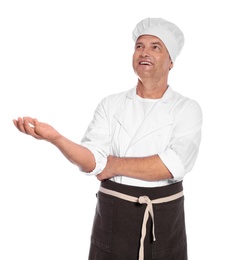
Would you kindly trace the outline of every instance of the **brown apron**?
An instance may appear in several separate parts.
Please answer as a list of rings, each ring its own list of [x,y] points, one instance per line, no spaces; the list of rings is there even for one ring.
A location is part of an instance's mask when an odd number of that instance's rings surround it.
[[[184,211],[184,202],[182,182],[175,183],[167,186],[152,188],[138,187],[120,184],[108,180],[101,182],[100,190],[97,195],[98,200],[96,210],[91,239],[91,246],[88,260],[150,260],[154,259],[167,260],[187,260],[187,250]]]

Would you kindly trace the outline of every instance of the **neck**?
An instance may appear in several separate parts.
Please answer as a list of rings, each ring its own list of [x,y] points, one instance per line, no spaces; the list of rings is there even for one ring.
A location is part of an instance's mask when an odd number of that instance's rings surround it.
[[[137,89],[137,95],[138,95],[143,98],[146,98],[157,99],[161,98],[167,89],[168,85],[167,86],[167,82],[162,82],[152,83],[152,81],[145,82],[138,80]]]

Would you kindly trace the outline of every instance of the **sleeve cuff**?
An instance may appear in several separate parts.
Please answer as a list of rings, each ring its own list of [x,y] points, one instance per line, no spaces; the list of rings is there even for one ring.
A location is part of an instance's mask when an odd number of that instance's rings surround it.
[[[106,165],[107,161],[107,157],[103,154],[97,151],[97,150],[87,146],[84,147],[87,147],[93,154],[95,159],[96,165],[94,169],[92,170],[94,171],[88,172],[84,172],[82,171],[85,175],[90,176],[97,175],[102,172]]]
[[[170,149],[160,154],[159,155],[160,158],[165,165],[173,176],[173,179],[178,181],[183,179],[184,176],[186,172],[182,162],[178,155],[172,150]]]

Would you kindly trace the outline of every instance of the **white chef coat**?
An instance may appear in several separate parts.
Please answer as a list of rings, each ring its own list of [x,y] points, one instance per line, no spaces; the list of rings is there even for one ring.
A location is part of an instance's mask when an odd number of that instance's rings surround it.
[[[116,176],[110,180],[120,183],[135,186],[150,187],[154,187],[167,185],[182,180],[186,173],[190,171],[194,165],[197,156],[201,138],[202,112],[198,102],[183,96],[176,92],[169,86],[161,99],[157,100],[145,100],[146,104],[136,93],[136,87],[124,92],[111,95],[103,99],[98,106],[95,112],[94,117],[87,130],[82,140],[82,145],[90,149],[95,158],[96,166],[92,172],[85,174],[92,175],[97,175],[104,169],[109,155],[113,155],[119,157],[143,157],[157,154],[172,174],[173,178],[168,180],[152,181],[145,181],[138,179],[122,176]]]

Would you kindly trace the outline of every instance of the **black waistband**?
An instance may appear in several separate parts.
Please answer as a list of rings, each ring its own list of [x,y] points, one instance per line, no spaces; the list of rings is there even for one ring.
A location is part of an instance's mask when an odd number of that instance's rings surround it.
[[[137,197],[144,196],[148,196],[151,200],[168,196],[175,194],[183,190],[183,188],[182,181],[170,185],[157,187],[150,188],[152,187],[141,187],[133,186],[117,183],[113,181],[107,180],[101,182],[101,187],[123,193],[128,195]]]

